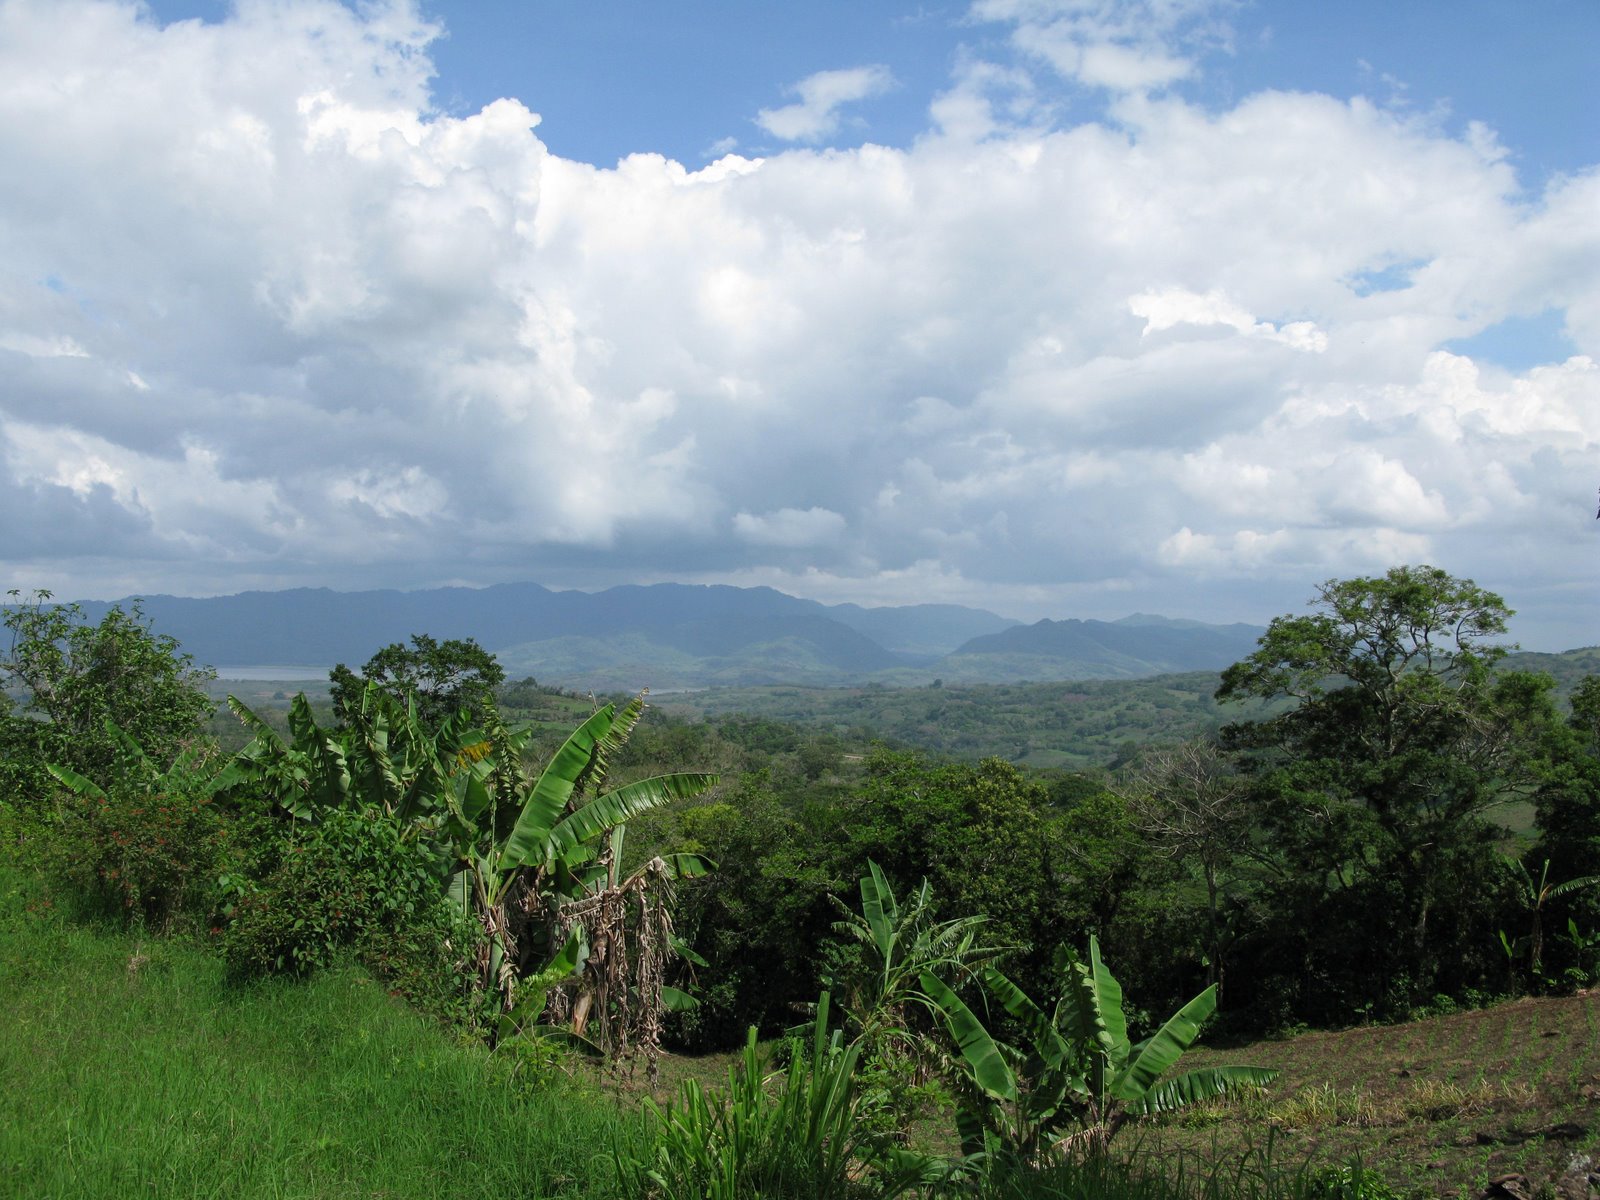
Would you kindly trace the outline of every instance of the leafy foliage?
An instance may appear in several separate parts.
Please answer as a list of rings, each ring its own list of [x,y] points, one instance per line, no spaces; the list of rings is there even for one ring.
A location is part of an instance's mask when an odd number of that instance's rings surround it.
[[[224,878],[229,919],[221,932],[221,950],[230,972],[236,979],[278,974],[302,976],[329,966],[347,954],[362,961],[423,1008],[470,1021],[472,999],[459,965],[472,956],[475,930],[446,903],[441,884],[445,864],[430,846],[405,837],[401,828],[377,810],[332,809],[315,822],[297,822],[256,829],[248,860]]]
[[[768,1088],[774,1060],[759,1055],[755,1030],[750,1028],[741,1062],[730,1069],[726,1094],[705,1091],[695,1079],[686,1080],[676,1103],[663,1108],[646,1099],[654,1144],[649,1158],[622,1158],[619,1165],[632,1195],[672,1200],[890,1200],[944,1174],[938,1161],[897,1149],[874,1137],[856,1081],[861,1047],[827,1031],[830,997],[822,993],[809,1044],[792,1038],[786,1047],[787,1066],[775,1088]]]
[[[329,674],[336,717],[343,723],[356,718],[369,686],[375,684],[399,702],[415,700],[421,722],[433,727],[462,710],[479,711],[505,680],[505,674],[495,657],[471,638],[440,641],[424,633],[412,636],[409,646],[394,642],[375,653],[358,674],[340,662]]]
[[[653,1068],[665,1006],[666,964],[675,954],[669,906],[674,879],[703,872],[706,864],[693,856],[655,857],[624,879],[620,872],[626,821],[662,803],[690,798],[716,784],[713,774],[675,773],[635,781],[606,791],[610,760],[645,710],[642,695],[621,708],[604,704],[569,734],[543,770],[530,778],[521,761],[529,730],[505,728],[490,700],[476,714],[460,711],[429,727],[413,697],[402,703],[371,681],[339,730],[321,729],[303,695],[290,705],[288,742],[236,699],[229,702],[257,734],[222,779],[224,786],[260,789],[286,817],[324,826],[334,815],[353,812],[390,826],[394,840],[423,846],[435,864],[435,890],[482,932],[474,953],[463,958],[463,973],[494,1008],[491,1036],[515,1035],[550,1010],[581,1038],[595,1014],[601,1045],[619,1056],[643,1048]],[[284,935],[307,934],[306,946],[274,949],[251,960],[267,969],[299,970],[327,959],[323,924],[303,921],[283,928]],[[569,953],[572,961],[551,974]]]
[[[965,1152],[989,1159],[1018,1159],[1032,1167],[1058,1158],[1100,1154],[1129,1117],[1170,1111],[1242,1086],[1267,1084],[1277,1073],[1260,1068],[1237,1066],[1210,1067],[1164,1078],[1198,1036],[1200,1025],[1215,1011],[1216,991],[1211,986],[1183,1006],[1137,1046],[1130,1041],[1121,985],[1101,961],[1097,939],[1090,938],[1087,962],[1064,951],[1057,955],[1060,991],[1048,1012],[996,969],[985,968],[985,987],[1016,1022],[1025,1041],[1020,1048],[1001,1043],[953,989],[930,973],[922,977],[924,990],[957,1048],[956,1064],[963,1089],[960,1125]]]
[[[68,768],[46,763],[46,770],[62,785],[66,796],[58,810],[50,841],[59,872],[91,906],[125,921],[164,931],[184,912],[202,914],[210,901],[215,870],[226,858],[227,829],[211,800],[215,760],[208,746],[190,747],[165,769],[159,768],[133,739],[108,720],[105,732],[117,754],[104,787]]]
[[[1550,860],[1544,860],[1537,883],[1521,859],[1504,859],[1504,863],[1515,884],[1515,897],[1528,916],[1530,932],[1511,943],[1501,931],[1500,938],[1512,960],[1525,951],[1529,975],[1536,981],[1541,980],[1544,948],[1543,922],[1548,902],[1600,885],[1600,875],[1591,875],[1553,883],[1550,878]]]
[[[980,914],[935,920],[932,890],[926,879],[913,889],[903,906],[880,867],[871,861],[859,882],[860,914],[840,903],[844,919],[834,923],[834,931],[845,936],[856,953],[833,972],[844,981],[849,999],[843,1007],[847,1028],[863,1051],[862,1082],[888,1128],[900,1129],[934,1096],[932,1084],[940,1060],[921,980],[924,974],[961,985],[977,978],[979,969],[1002,951],[979,940],[988,919]]]
[[[150,631],[137,600],[128,611],[114,605],[97,625],[88,623],[79,605],[51,603],[51,592],[39,591],[25,597],[13,589],[2,620],[10,635],[9,649],[0,660],[0,687],[22,690],[21,711],[0,710],[0,739],[7,754],[0,770],[0,798],[37,805],[49,788],[43,764],[53,762],[95,779],[114,767],[120,752],[118,739],[107,731],[107,722],[133,739],[153,761],[169,764],[196,735],[199,724],[212,709],[204,687],[214,673],[196,666],[173,638]]]
[[[1493,673],[1510,612],[1500,597],[1433,567],[1396,567],[1380,577],[1327,582],[1318,590],[1313,614],[1275,618],[1256,653],[1225,671],[1218,697],[1290,698],[1295,707],[1264,721],[1229,728],[1231,744],[1250,752],[1260,816],[1272,844],[1275,873],[1269,903],[1279,916],[1283,939],[1264,953],[1284,962],[1313,911],[1337,941],[1317,951],[1322,976],[1336,975],[1335,993],[1397,1014],[1439,992],[1483,982],[1490,963],[1469,947],[1491,945],[1495,903],[1494,832],[1483,815],[1513,788],[1531,787],[1538,773],[1530,749],[1554,719],[1549,679],[1515,672]],[[1292,1003],[1303,1010],[1316,1000],[1302,993]]]
[[[901,906],[887,877],[875,862],[868,861],[868,871],[859,881],[861,911],[859,915],[843,905],[844,919],[833,924],[835,931],[845,934],[864,950],[845,1012],[859,1039],[870,1044],[888,1040],[911,1040],[906,1026],[909,1005],[919,998],[920,977],[927,972],[944,979],[974,977],[978,967],[998,953],[998,948],[980,944],[977,938],[988,917],[977,915],[934,921],[931,888],[925,879]]]

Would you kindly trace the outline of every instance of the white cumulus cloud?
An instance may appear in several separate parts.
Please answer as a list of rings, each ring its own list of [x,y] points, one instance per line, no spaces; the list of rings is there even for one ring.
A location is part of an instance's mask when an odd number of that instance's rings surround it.
[[[1491,138],[1459,137],[1361,99],[1264,91],[1210,111],[1156,89],[1108,121],[1069,121],[1019,64],[959,64],[926,135],[903,145],[722,157],[698,170],[650,153],[603,168],[554,155],[540,138],[536,96],[445,114],[428,94],[430,25],[405,3],[351,10],[329,0],[242,4],[225,21],[161,25],[142,6],[110,0],[0,2],[0,575],[76,595],[536,579],[557,586],[649,578],[768,583],[828,599],[959,600],[1027,617],[1152,612],[1258,620],[1301,605],[1315,581],[1424,557],[1509,596],[1525,643],[1582,639],[1598,574],[1592,503],[1600,426],[1600,168],[1525,190]],[[1076,44],[1129,48],[1158,79],[1158,51],[1186,62],[1224,38],[1225,7],[1176,3],[1126,6],[993,0],[979,13]],[[1512,370],[1460,350],[1463,338],[1536,314],[1552,314],[1569,345],[1529,370]],[[802,140],[888,81],[873,70],[803,91],[785,137]],[[1117,22],[1147,8],[1152,34]]]
[[[1048,62],[1057,72],[1081,84],[1120,93],[1144,92],[1164,87],[1194,74],[1198,51],[1228,45],[1232,33],[1225,16],[1236,6],[1234,0],[977,0],[971,11],[974,18],[1011,24],[1013,42],[1028,54]]]

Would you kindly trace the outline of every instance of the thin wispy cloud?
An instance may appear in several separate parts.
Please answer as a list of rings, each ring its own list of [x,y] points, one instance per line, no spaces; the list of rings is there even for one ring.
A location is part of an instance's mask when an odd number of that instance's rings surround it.
[[[1201,55],[1229,47],[1233,37],[1228,18],[1238,6],[1237,0],[977,0],[970,13],[974,20],[1009,23],[1013,43],[1025,53],[1049,63],[1058,73],[1083,85],[1118,92],[1145,92],[1163,88],[1195,73]]]
[[[760,110],[754,120],[761,129],[780,140],[795,142],[817,142],[839,130],[845,106],[882,94],[893,86],[894,79],[889,69],[878,64],[843,69],[820,71],[799,82],[788,90],[799,97],[795,103],[776,108]]]

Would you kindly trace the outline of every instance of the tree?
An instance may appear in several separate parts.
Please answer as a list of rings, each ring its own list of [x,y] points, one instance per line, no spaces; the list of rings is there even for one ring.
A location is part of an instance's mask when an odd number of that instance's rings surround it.
[[[1215,984],[1221,994],[1225,979],[1225,944],[1220,899],[1231,868],[1249,848],[1255,821],[1249,801],[1249,782],[1238,773],[1233,762],[1213,741],[1193,739],[1175,745],[1152,747],[1143,752],[1129,778],[1129,802],[1137,823],[1160,854],[1198,867],[1207,892],[1207,984]]]
[[[1542,835],[1540,854],[1552,859],[1558,871],[1565,874],[1585,869],[1600,857],[1600,676],[1590,675],[1579,682],[1570,698],[1570,719],[1553,730],[1549,739],[1548,770],[1535,797],[1537,820]]]
[[[95,779],[118,759],[121,741],[108,730],[107,721],[133,740],[156,764],[170,764],[193,738],[213,707],[204,686],[215,676],[209,668],[199,668],[174,638],[152,632],[137,600],[128,611],[114,605],[97,624],[90,624],[79,604],[53,604],[51,592],[42,590],[25,596],[13,589],[3,615],[11,643],[0,663],[0,685],[26,693],[20,712],[0,713],[9,768],[24,774],[15,784],[20,791],[34,791],[43,786],[43,764],[50,761]]]
[[[1439,987],[1436,975],[1447,956],[1461,966],[1463,939],[1478,937],[1463,914],[1490,891],[1482,885],[1494,875],[1491,829],[1481,817],[1484,810],[1533,778],[1531,749],[1552,717],[1548,677],[1490,670],[1511,647],[1499,642],[1512,612],[1500,597],[1432,566],[1401,566],[1381,576],[1327,582],[1316,592],[1313,614],[1274,618],[1255,653],[1224,671],[1218,700],[1290,698],[1293,708],[1261,722],[1229,727],[1229,742],[1251,750],[1267,819],[1306,886],[1349,891],[1362,884],[1374,914],[1387,914],[1390,928],[1368,930],[1374,942],[1391,935],[1387,969],[1371,944],[1360,947],[1369,974],[1387,971],[1412,1000]],[[1451,920],[1432,922],[1440,908],[1451,908]]]
[[[366,684],[375,682],[401,701],[414,696],[423,724],[434,727],[460,709],[478,709],[505,679],[504,671],[494,657],[471,638],[447,640],[441,643],[427,634],[412,635],[410,646],[393,642],[372,656],[358,675],[341,662],[330,671],[335,714],[341,722],[349,722],[359,709]]]
[[[987,914],[991,939],[1001,944],[1035,947],[1024,973],[1048,963],[1048,945],[1059,936],[1060,891],[1056,884],[1060,854],[1050,843],[1045,816],[1047,792],[1007,762],[992,758],[976,764],[938,764],[913,753],[877,751],[869,758],[867,778],[857,793],[840,805],[836,859],[841,872],[858,877],[871,859],[895,887],[908,890],[926,877],[938,902],[938,916]]]

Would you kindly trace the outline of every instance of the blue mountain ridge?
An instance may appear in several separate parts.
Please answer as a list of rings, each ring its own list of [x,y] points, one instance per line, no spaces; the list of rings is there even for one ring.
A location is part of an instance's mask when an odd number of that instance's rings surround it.
[[[1248,653],[1262,630],[1248,626],[1215,626],[1138,614],[1118,622],[1045,620],[1028,626],[986,610],[955,605],[863,606],[805,600],[768,588],[680,584],[626,585],[595,592],[552,590],[531,582],[484,587],[340,592],[318,587],[209,597],[143,596],[142,609],[156,630],[173,635],[198,662],[222,667],[267,664],[325,669],[336,661],[358,666],[383,646],[423,632],[441,640],[470,637],[500,656],[513,678],[525,674],[573,686],[702,686],[715,683],[793,682],[840,685],[879,676],[890,682],[927,682],[953,654],[959,678],[983,677],[990,662],[997,678],[1035,677],[1120,677],[1174,670],[1217,669]],[[91,620],[101,617],[111,603],[91,600],[81,604]]]

